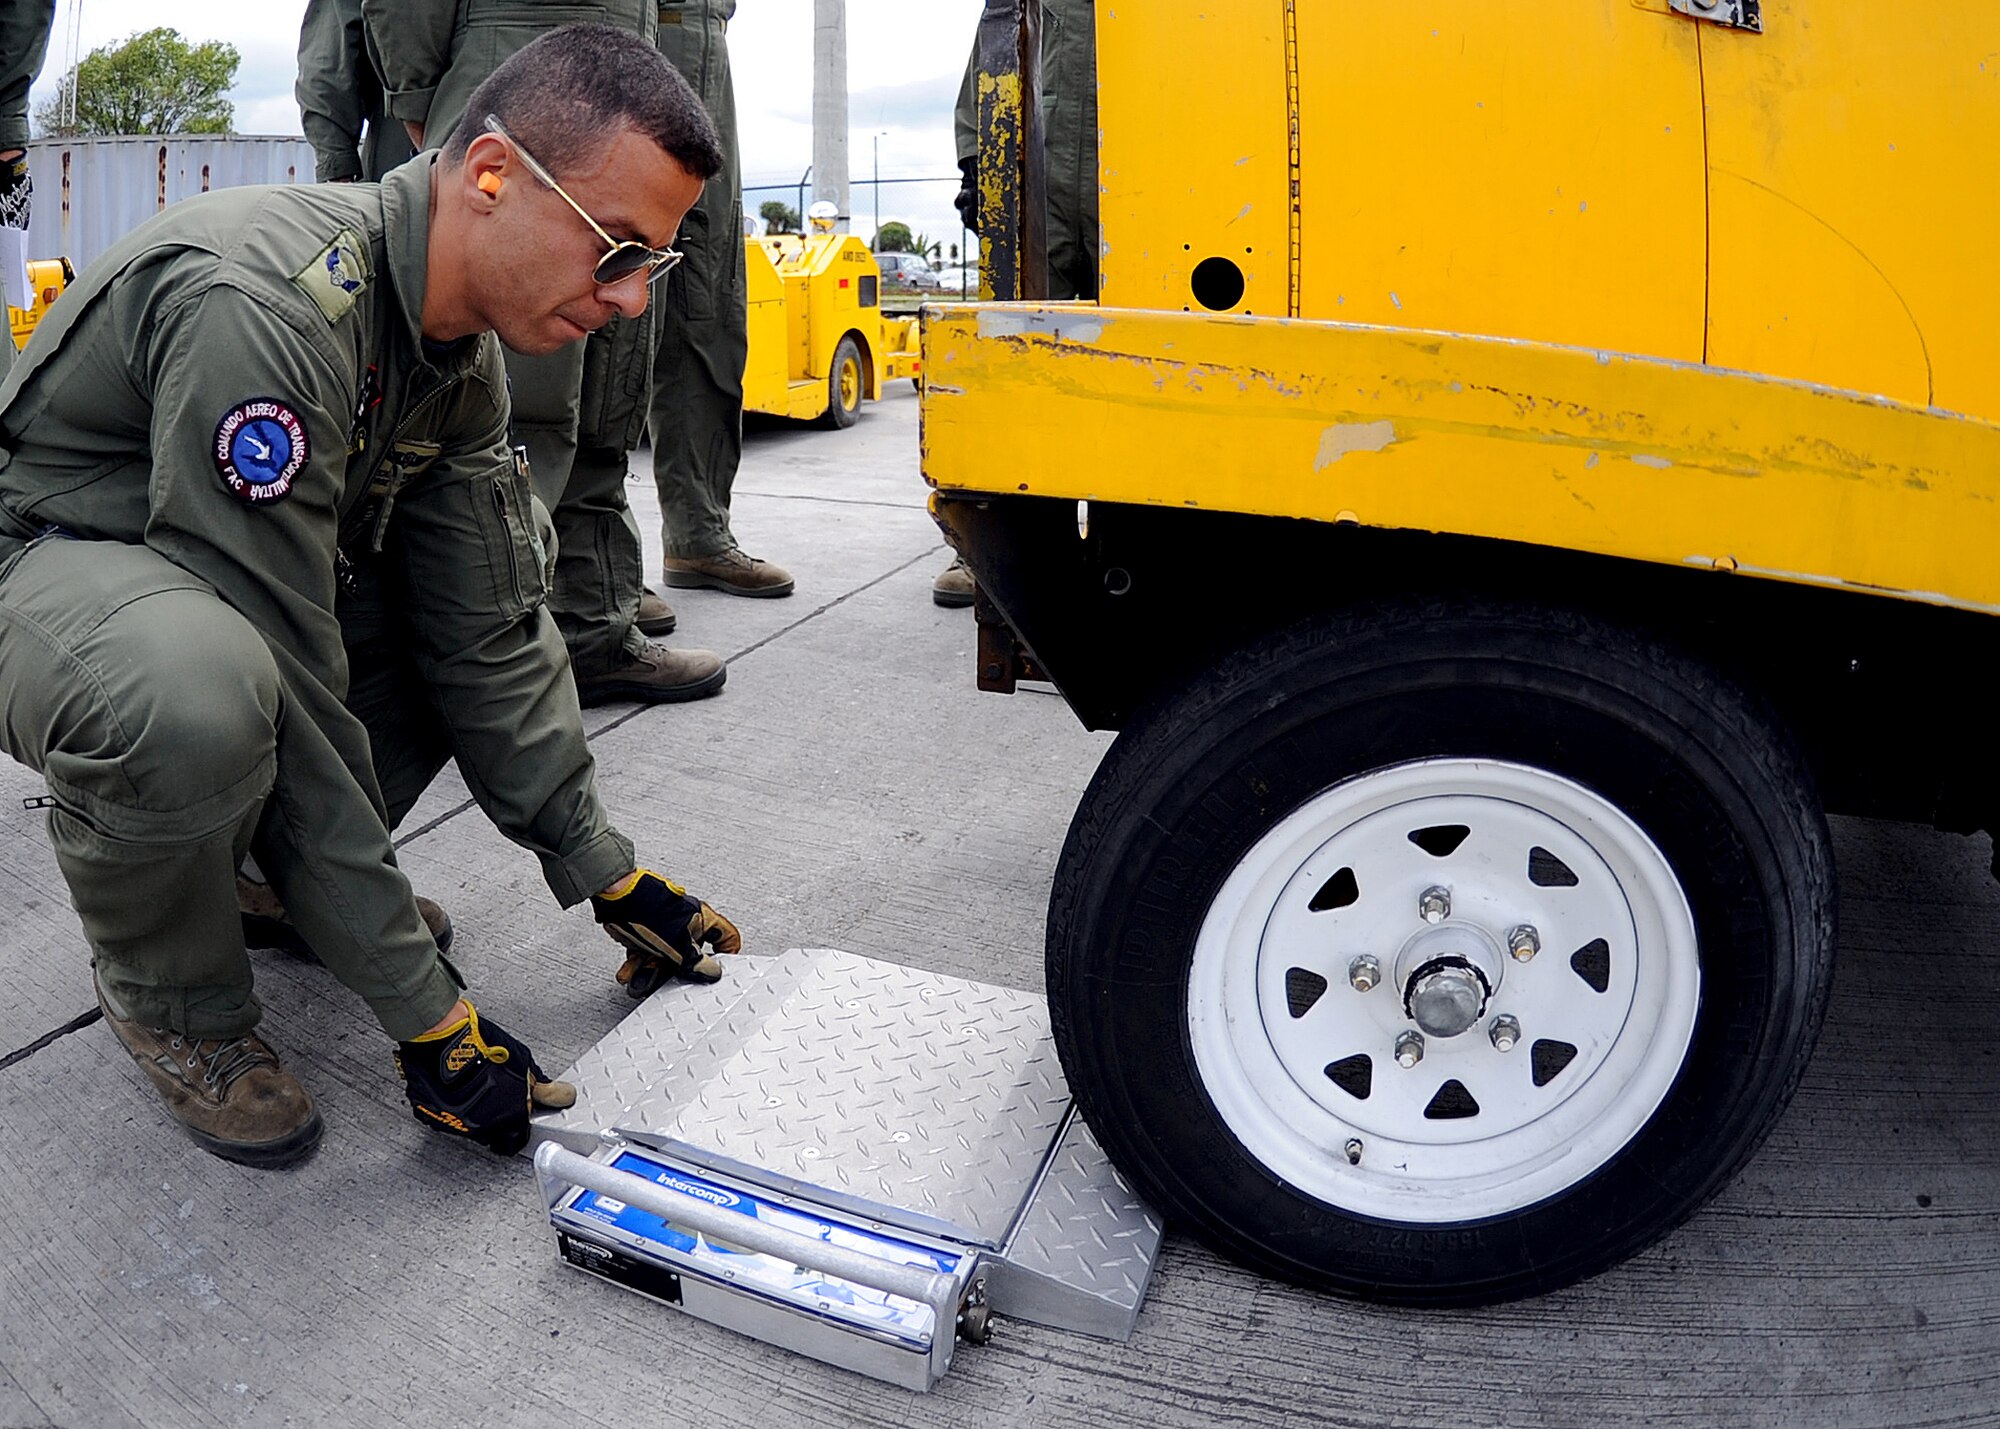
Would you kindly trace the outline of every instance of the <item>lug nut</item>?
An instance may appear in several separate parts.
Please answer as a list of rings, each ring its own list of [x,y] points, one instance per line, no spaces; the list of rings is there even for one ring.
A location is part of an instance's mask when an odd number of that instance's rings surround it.
[[[1533,926],[1524,924],[1514,928],[1508,935],[1509,952],[1515,961],[1524,963],[1530,960],[1540,951],[1541,943],[1538,932]]]
[[[1355,957],[1349,964],[1348,973],[1350,984],[1357,992],[1367,993],[1380,983],[1382,974],[1379,961],[1375,956],[1365,954]]]
[[[1363,1150],[1363,1144],[1359,1138],[1351,1138],[1345,1142],[1344,1152],[1350,1165],[1358,1165],[1361,1159]]]
[[[1398,1065],[1406,1069],[1415,1067],[1422,1059],[1424,1054],[1424,1039],[1421,1033],[1413,1030],[1404,1030],[1396,1039],[1394,1046],[1394,1056]]]
[[[1449,890],[1440,886],[1434,886],[1425,890],[1420,896],[1418,911],[1422,919],[1428,923],[1437,924],[1449,916],[1451,907]]]
[[[1511,1015],[1503,1015],[1494,1019],[1489,1028],[1489,1035],[1493,1046],[1502,1053],[1511,1051],[1521,1039],[1521,1027],[1518,1019]]]

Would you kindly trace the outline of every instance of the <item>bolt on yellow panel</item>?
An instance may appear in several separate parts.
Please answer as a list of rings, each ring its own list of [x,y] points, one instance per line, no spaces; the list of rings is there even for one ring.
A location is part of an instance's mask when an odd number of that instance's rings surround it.
[[[2000,7],[1987,0],[1916,0],[1884,6],[1838,0],[1763,0],[1763,34],[1698,26],[1708,106],[1712,257],[1708,361],[1718,365],[1794,377],[1989,417],[2000,417]]]
[[[1290,150],[1284,0],[1252,0],[1200,8],[1142,0],[1097,6],[1101,197],[1100,297],[1109,304],[1176,311],[1205,309],[1283,315],[1289,310]]]
[[[1508,336],[1693,360],[1701,358],[1705,245],[1701,90],[1694,22],[1623,0],[1575,0],[1531,7],[1474,0],[1414,5],[1319,0],[1297,5],[1302,234],[1300,316]]]

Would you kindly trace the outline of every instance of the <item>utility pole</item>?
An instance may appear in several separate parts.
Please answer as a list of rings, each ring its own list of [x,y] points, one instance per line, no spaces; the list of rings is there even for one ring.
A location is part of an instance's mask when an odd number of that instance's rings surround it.
[[[879,251],[880,205],[879,139],[884,131],[878,131],[872,137],[873,159],[873,180],[871,186],[873,193],[875,238],[871,239],[870,248]]]
[[[814,200],[833,202],[840,216],[837,232],[849,232],[848,111],[845,0],[814,0],[813,186]]]

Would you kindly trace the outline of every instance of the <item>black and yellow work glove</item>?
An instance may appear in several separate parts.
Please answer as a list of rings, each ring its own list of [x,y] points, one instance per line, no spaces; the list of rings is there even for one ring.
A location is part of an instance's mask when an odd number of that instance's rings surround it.
[[[33,187],[27,154],[23,153],[11,159],[0,159],[0,224],[24,230],[30,225]]]
[[[681,886],[642,868],[608,893],[594,896],[591,901],[597,921],[630,952],[615,976],[634,999],[645,998],[672,976],[707,984],[721,980],[722,966],[708,950],[732,955],[741,951],[741,936],[734,924],[707,904],[689,896]]]
[[[523,1149],[529,1137],[529,1116],[533,1110],[569,1107],[577,1099],[574,1087],[547,1079],[527,1046],[490,1020],[484,1019],[465,1001],[465,1015],[442,1030],[399,1044],[394,1057],[416,1119],[452,1134],[470,1138],[498,1154],[511,1155]]]

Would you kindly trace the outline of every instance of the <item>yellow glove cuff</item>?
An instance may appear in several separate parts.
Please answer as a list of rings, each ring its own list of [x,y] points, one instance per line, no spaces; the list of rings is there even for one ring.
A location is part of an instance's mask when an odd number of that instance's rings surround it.
[[[677,896],[686,896],[686,891],[684,887],[663,876],[642,868],[635,871],[608,890],[597,895],[601,899],[607,901],[615,901],[624,897],[637,887],[641,879],[649,874],[659,879]]]

